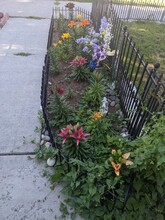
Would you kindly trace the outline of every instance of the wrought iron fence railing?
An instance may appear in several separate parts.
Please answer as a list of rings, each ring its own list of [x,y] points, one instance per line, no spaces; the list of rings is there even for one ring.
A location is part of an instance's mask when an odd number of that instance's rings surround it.
[[[131,136],[135,138],[141,134],[143,126],[149,121],[151,117],[154,112],[161,111],[164,107],[164,103],[165,85],[161,79],[162,78],[158,73],[158,69],[160,66],[160,64],[156,63],[153,69],[149,69],[147,63],[144,62],[143,56],[141,56],[139,51],[136,47],[135,44],[127,31],[127,28],[123,26],[121,19],[117,15],[117,14],[112,5],[110,7],[106,7],[107,1],[105,0],[105,4],[103,3],[100,7],[100,2],[98,1],[95,9],[96,11],[95,15],[92,14],[92,19],[97,30],[99,29],[99,20],[104,16],[110,19],[113,25],[113,40],[110,45],[112,50],[115,50],[115,56],[112,58],[111,63],[112,73],[118,89],[118,93],[122,110],[124,114],[128,121],[128,131]]]

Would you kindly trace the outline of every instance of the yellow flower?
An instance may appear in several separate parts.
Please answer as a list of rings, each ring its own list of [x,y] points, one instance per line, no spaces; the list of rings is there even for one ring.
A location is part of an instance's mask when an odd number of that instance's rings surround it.
[[[67,38],[71,37],[70,33],[63,33],[61,37],[63,40],[65,39],[69,39]]]
[[[79,19],[79,21],[82,17],[82,15],[81,14],[77,14],[77,19]]]
[[[59,44],[61,45],[62,44],[62,40],[59,40],[58,43]]]
[[[103,113],[97,112],[95,113],[90,117],[95,120],[96,120],[103,117],[105,115],[101,114]]]
[[[56,43],[54,43],[53,46],[56,47],[59,45]]]

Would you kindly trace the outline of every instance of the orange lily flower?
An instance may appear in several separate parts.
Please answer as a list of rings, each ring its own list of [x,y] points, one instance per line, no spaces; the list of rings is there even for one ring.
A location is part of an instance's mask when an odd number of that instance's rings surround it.
[[[120,174],[121,164],[116,164],[113,162],[111,162],[111,164],[115,171],[115,173],[118,177]]]
[[[87,20],[85,19],[81,21],[80,25],[85,27],[86,26],[90,24],[91,23]]]
[[[72,20],[71,20],[69,24],[68,23],[68,27],[74,27],[76,24],[76,22]]]
[[[127,153],[126,153],[122,155],[123,159],[123,164],[124,162],[126,166],[131,165],[133,165],[133,162],[129,160],[127,160],[129,157],[131,153],[129,152]]]

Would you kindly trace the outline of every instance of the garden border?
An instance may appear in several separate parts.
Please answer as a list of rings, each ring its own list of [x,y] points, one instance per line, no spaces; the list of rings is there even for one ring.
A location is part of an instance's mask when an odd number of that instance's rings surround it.
[[[130,61],[126,69],[126,67],[127,60],[129,59],[128,56],[130,49],[135,53],[135,58],[132,54],[129,60],[134,59],[133,64],[134,62],[133,69],[135,66],[136,60],[138,59],[139,65],[143,65],[144,69],[143,70],[143,75],[147,72],[148,79],[145,87],[144,92],[137,108],[139,110],[137,115],[132,118],[137,122],[139,115],[143,122],[137,125],[141,125],[138,127],[138,131],[132,129],[133,124],[129,123],[128,125],[128,129],[132,137],[134,138],[140,135],[141,130],[146,122],[151,118],[151,111],[156,111],[160,103],[157,97],[159,90],[160,86],[164,87],[163,88],[163,93],[164,95],[165,85],[161,81],[161,77],[158,75],[157,70],[159,66],[158,63],[153,70],[149,71],[143,59],[143,56],[140,56],[139,52],[136,48],[128,34],[127,29],[123,27],[121,20],[118,18],[113,10],[110,11],[113,23],[115,24],[113,28],[114,35],[114,39],[111,46],[115,51],[115,56],[110,60],[112,67],[113,65],[112,71],[114,78],[117,82],[116,84],[118,88],[125,88],[118,94],[121,95],[120,100],[122,108],[124,115],[128,117],[127,108],[128,110],[128,103],[132,104],[129,99],[129,98],[125,101],[125,96],[126,95],[122,96],[124,90],[128,95],[129,87],[132,94],[134,93],[133,98],[135,102],[139,91],[134,92],[133,89],[135,85],[135,81],[139,72],[139,67],[137,70],[133,80],[133,84],[129,84],[132,82],[132,75],[130,78],[125,70],[130,68]],[[47,53],[46,55],[42,72],[41,98],[41,104],[43,112],[43,116],[45,120],[46,130],[48,130],[52,146],[58,148],[56,144],[54,139],[52,130],[49,121],[47,107],[47,93],[49,78],[49,69],[50,61]],[[144,101],[146,94],[145,88],[146,88],[147,92],[150,91],[150,88],[153,89],[152,86],[154,86],[154,90],[152,91],[151,96],[148,101],[147,107],[150,107],[150,111],[146,110],[143,115],[141,115],[142,109],[142,101]],[[47,49],[49,49],[52,44],[54,25],[54,20],[55,18],[53,9],[53,14],[51,20],[48,38]],[[128,187],[123,202],[122,211],[123,213],[128,199],[131,192],[131,188],[132,181]],[[112,192],[108,192],[110,197],[114,200],[113,207],[114,209],[118,196]],[[161,103],[161,108],[163,109],[165,102]],[[139,88],[142,81],[141,77],[139,84]],[[60,150],[59,152],[60,160],[61,160]],[[156,98],[152,96],[153,92]],[[118,47],[119,49],[119,53],[117,53]],[[131,86],[126,87],[127,84]],[[125,55],[127,55],[125,59],[124,58]],[[145,119],[147,116],[147,121]]]

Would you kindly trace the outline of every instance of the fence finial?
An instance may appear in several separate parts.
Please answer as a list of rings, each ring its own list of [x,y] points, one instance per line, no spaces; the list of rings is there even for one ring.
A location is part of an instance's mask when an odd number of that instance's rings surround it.
[[[124,26],[123,29],[124,32],[128,31],[127,30],[127,26]]]

